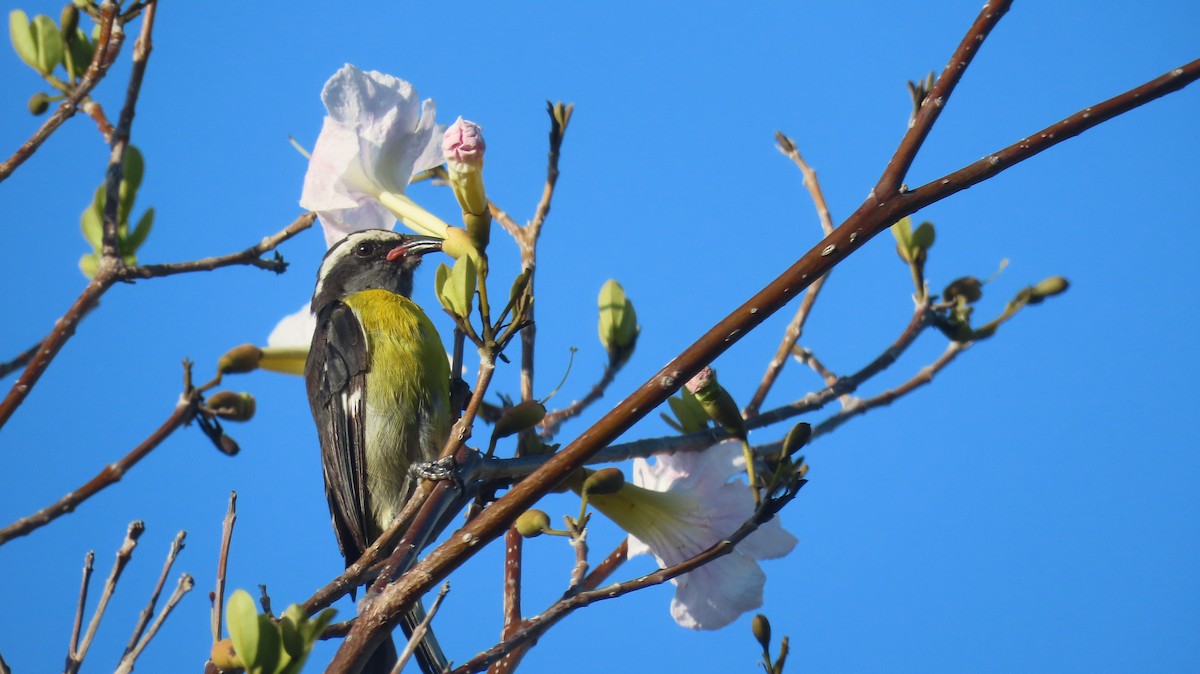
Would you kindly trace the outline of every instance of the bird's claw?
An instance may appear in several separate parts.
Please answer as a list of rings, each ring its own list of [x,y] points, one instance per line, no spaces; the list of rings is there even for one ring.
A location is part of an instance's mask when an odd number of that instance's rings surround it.
[[[447,456],[435,461],[429,462],[414,462],[409,469],[410,475],[417,478],[439,481],[453,481],[461,490],[463,486],[461,477],[459,473],[457,464],[452,456]]]

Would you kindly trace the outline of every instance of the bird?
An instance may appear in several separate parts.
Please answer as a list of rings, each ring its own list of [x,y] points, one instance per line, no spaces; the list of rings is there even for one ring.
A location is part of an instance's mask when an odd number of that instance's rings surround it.
[[[414,272],[425,254],[442,249],[442,239],[378,230],[354,231],[329,249],[321,263],[310,307],[317,320],[305,371],[307,393],[319,437],[326,495],[337,541],[347,566],[355,562],[383,531],[411,497],[419,479],[410,475],[410,467],[436,460],[447,439],[451,427],[449,361],[438,332],[426,314],[411,299]],[[441,672],[447,663],[430,631],[415,654],[423,672]],[[389,672],[397,660],[395,645],[389,638],[372,656],[363,672]],[[425,613],[419,604],[404,619],[405,632],[409,634]]]

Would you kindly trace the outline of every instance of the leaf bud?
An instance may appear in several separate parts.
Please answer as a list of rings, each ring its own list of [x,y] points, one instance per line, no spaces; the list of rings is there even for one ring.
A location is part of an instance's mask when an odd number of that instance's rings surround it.
[[[954,301],[960,297],[971,303],[978,301],[982,296],[982,288],[983,282],[977,278],[972,276],[967,276],[956,279],[946,286],[943,292],[943,298],[947,301]]]
[[[256,402],[253,396],[248,393],[239,393],[231,391],[219,391],[208,397],[207,405],[218,417],[231,421],[248,421],[253,418],[256,408]]]
[[[720,424],[729,432],[739,438],[746,438],[746,433],[745,423],[736,404],[729,393],[717,383],[715,371],[711,367],[706,366],[685,384],[685,388],[694,395],[710,418]]]
[[[493,439],[503,438],[533,427],[542,421],[546,413],[546,408],[542,403],[536,400],[527,400],[506,409],[499,420],[495,424],[492,435]]]
[[[473,258],[469,254],[456,259],[453,267],[448,267],[444,264],[439,265],[435,278],[435,291],[443,307],[451,314],[467,321],[470,315],[477,281],[477,268]]]
[[[531,538],[539,536],[550,528],[550,521],[548,516],[544,511],[536,509],[532,509],[523,513],[517,519],[514,526],[522,537]]]
[[[636,312],[632,303],[627,297],[621,285],[613,279],[609,279],[602,287],[598,298],[599,314],[598,332],[600,340],[610,357],[610,362],[621,365],[632,355],[640,329],[637,323]]]
[[[239,374],[257,370],[263,357],[262,350],[251,344],[243,344],[228,351],[218,361],[217,369],[220,374]]]
[[[807,422],[799,422],[787,433],[782,444],[782,449],[783,455],[789,457],[793,455],[807,444],[812,435],[812,426]]]
[[[753,634],[755,638],[765,651],[769,651],[771,638],[771,627],[768,618],[763,614],[759,613],[754,616],[751,625]]]
[[[28,100],[28,107],[29,111],[32,115],[37,116],[44,114],[47,110],[49,106],[50,100],[49,96],[43,92],[37,92]]]
[[[582,490],[585,494],[594,495],[602,495],[613,494],[619,491],[625,484],[625,477],[620,469],[616,467],[608,467],[590,474],[583,483]]]
[[[1054,296],[1065,292],[1069,287],[1069,282],[1065,277],[1059,276],[1052,276],[1044,280],[1033,286],[1028,303],[1035,304],[1040,302],[1045,298]]]

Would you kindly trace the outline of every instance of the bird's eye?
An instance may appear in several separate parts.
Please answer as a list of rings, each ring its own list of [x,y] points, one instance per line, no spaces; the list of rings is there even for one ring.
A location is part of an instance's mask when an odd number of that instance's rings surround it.
[[[360,258],[368,258],[372,256],[375,251],[375,244],[372,242],[360,242],[354,249],[354,254]]]

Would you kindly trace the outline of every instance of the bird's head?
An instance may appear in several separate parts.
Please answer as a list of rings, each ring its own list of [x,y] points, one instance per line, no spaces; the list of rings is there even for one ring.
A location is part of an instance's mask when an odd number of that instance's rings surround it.
[[[331,302],[342,299],[353,293],[370,289],[382,289],[407,297],[411,295],[414,269],[419,265],[424,254],[442,249],[442,240],[437,238],[397,233],[389,230],[373,229],[353,232],[331,247],[327,252],[319,269],[317,283],[312,300],[311,309],[315,314]]]

